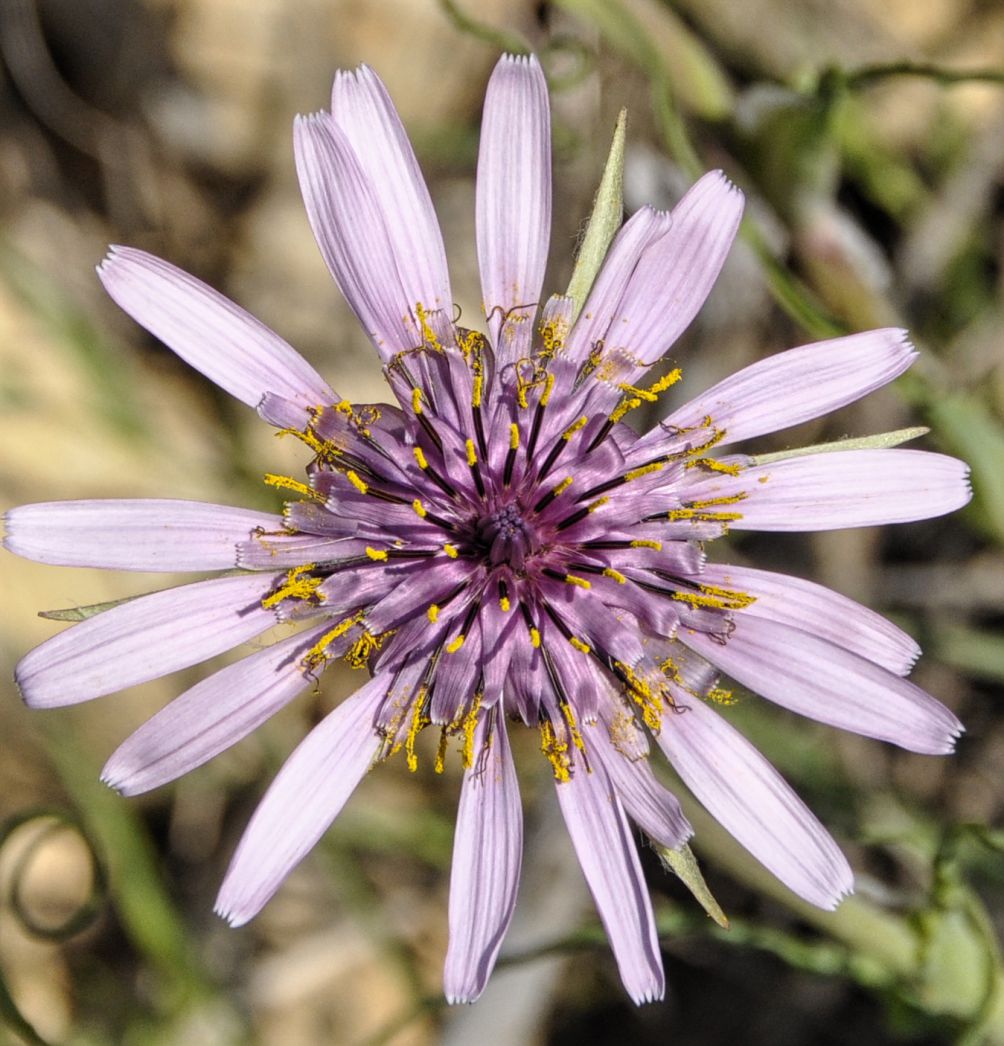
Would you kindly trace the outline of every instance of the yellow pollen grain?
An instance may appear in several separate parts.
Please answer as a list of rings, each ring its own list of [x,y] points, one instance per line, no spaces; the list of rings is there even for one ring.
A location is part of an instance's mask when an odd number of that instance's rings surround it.
[[[548,404],[555,383],[555,374],[549,373],[546,379],[544,389],[540,397],[539,404],[545,408]]]
[[[499,599],[499,604],[501,609],[504,613],[508,613],[511,607],[510,600],[504,596]]]
[[[581,577],[571,574],[566,574],[564,578],[565,582],[587,590],[591,589],[591,585],[589,581]]]
[[[413,412],[417,415],[422,413],[422,406],[421,402],[422,396],[421,388],[415,387],[412,390],[412,406]]]
[[[541,638],[539,630],[535,627],[531,627],[529,632],[531,644],[534,648],[539,648],[541,645]]]
[[[565,431],[562,435],[562,439],[566,441],[570,441],[576,432],[580,431],[588,422],[588,417],[583,415],[567,429]]]
[[[428,469],[428,462],[421,447],[416,446],[412,448],[414,456],[419,467],[423,470]]]
[[[421,501],[422,500],[416,499],[412,502],[412,507],[416,514],[421,518],[425,518],[428,513]]]
[[[591,503],[588,507],[588,511],[591,513],[609,503],[610,499],[608,496],[602,496]]]
[[[479,408],[481,405],[483,386],[483,375],[477,372],[474,376],[472,388],[472,407]]]
[[[591,647],[582,640],[577,637],[573,636],[569,639],[570,644],[576,649],[585,654],[591,653]]]
[[[467,439],[465,445],[467,461],[469,466],[473,468],[477,463],[478,459],[474,442],[470,439]]]
[[[348,470],[346,473],[346,477],[355,488],[362,494],[366,494],[368,491],[368,486],[353,470]]]
[[[428,619],[431,623],[435,623],[437,621],[440,611],[440,607],[435,603],[429,605],[426,612]]]
[[[367,546],[365,550],[366,554],[371,560],[380,562],[387,561],[388,557],[387,551],[375,549],[373,547]]]
[[[453,654],[460,650],[465,641],[465,636],[462,632],[452,640],[445,648],[448,654]]]
[[[625,584],[627,580],[626,576],[615,569],[607,567],[603,571],[603,575],[614,580],[619,584]]]
[[[738,699],[734,695],[733,691],[723,688],[714,687],[707,694],[708,699],[718,704],[726,706],[738,703]]]
[[[458,558],[459,553],[457,547],[449,543],[443,544],[443,550],[448,557],[452,559]]]
[[[661,541],[655,540],[637,539],[630,542],[631,547],[636,548],[648,548],[657,551],[662,551],[663,546]]]
[[[520,442],[519,429],[517,423],[512,423],[510,426],[510,437],[509,446],[512,451],[518,449]]]

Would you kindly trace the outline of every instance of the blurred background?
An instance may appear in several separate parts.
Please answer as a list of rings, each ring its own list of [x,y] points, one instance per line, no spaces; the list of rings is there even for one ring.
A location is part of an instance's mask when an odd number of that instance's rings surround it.
[[[445,230],[455,294],[468,322],[478,315],[472,181],[483,87],[502,48],[538,51],[552,86],[556,189],[550,289],[564,288],[619,108],[630,110],[625,206],[670,206],[700,171],[722,166],[748,195],[750,220],[706,309],[676,349],[692,391],[770,352],[845,331],[898,323],[910,327],[924,356],[906,379],[840,414],[778,437],[765,450],[921,424],[932,430],[919,444],[963,456],[973,465],[976,500],[966,511],[931,523],[812,536],[736,536],[727,555],[815,578],[894,617],[926,648],[914,678],[959,713],[969,728],[954,758],[926,758],[796,720],[746,694],[725,713],[773,759],[849,852],[859,892],[834,915],[812,912],[744,858],[697,812],[695,850],[732,927],[723,932],[645,850],[670,983],[664,1003],[637,1010],[627,1000],[563,830],[534,737],[518,738],[517,754],[529,825],[520,907],[492,985],[478,1004],[451,1012],[440,996],[457,768],[412,774],[396,759],[370,775],[323,842],[252,925],[233,932],[212,914],[213,898],[241,829],[271,776],[307,728],[361,679],[346,667],[240,746],[172,787],[126,801],[97,783],[101,765],[117,744],[154,710],[207,673],[204,667],[78,708],[27,713],[11,681],[15,659],[59,628],[37,611],[80,607],[164,587],[171,579],[48,568],[0,554],[0,1041],[79,1044],[220,1044],[389,1046],[602,1043],[790,1044],[1004,1042],[1004,993],[997,939],[1004,912],[1000,819],[1004,795],[1004,557],[1004,369],[1001,254],[1004,231],[1004,6],[993,0],[745,0],[478,0],[57,0],[0,0],[0,505],[81,497],[168,496],[276,508],[263,472],[299,472],[305,456],[178,361],[106,300],[93,272],[110,242],[137,245],[162,255],[226,292],[294,343],[348,399],[384,400],[382,374],[317,254],[298,196],[290,143],[292,115],[326,107],[333,70],[366,61],[385,79],[414,141]]]

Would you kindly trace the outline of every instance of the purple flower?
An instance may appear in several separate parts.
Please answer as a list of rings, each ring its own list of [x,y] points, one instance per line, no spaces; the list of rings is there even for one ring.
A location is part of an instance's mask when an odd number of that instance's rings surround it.
[[[464,769],[455,840],[444,989],[450,1001],[473,1001],[485,987],[514,908],[522,847],[520,801],[507,732],[517,721],[537,732],[574,845],[632,999],[659,999],[664,983],[653,915],[632,836],[632,823],[661,847],[679,849],[692,829],[648,763],[653,741],[708,810],[777,877],[810,902],[829,909],[852,888],[852,872],[830,835],[758,752],[714,710],[720,673],[804,716],[922,753],[948,753],[962,728],[950,711],[905,678],[920,650],[909,636],[871,611],[806,580],[705,561],[704,544],[730,530],[805,531],[916,520],[955,510],[970,498],[965,466],[942,455],[894,448],[808,453],[765,463],[723,447],[815,418],[863,396],[907,370],[915,355],[902,330],[879,330],[798,348],[747,367],[637,436],[622,419],[674,385],[677,369],[653,382],[645,375],[690,324],[720,271],[739,224],[743,196],[718,172],[703,177],[669,215],[643,208],[623,226],[580,314],[566,295],[540,303],[551,214],[549,97],[536,59],[504,57],[491,78],[485,105],[477,184],[477,242],[488,335],[457,327],[441,234],[412,150],[381,81],[366,67],[335,79],[331,112],[297,120],[296,162],[310,220],[331,273],[373,341],[398,405],[357,406],[343,400],[284,340],[194,278],[138,250],[116,247],[98,271],[111,296],[145,328],[276,427],[297,433],[313,454],[306,483],[271,475],[266,481],[295,495],[281,515],[171,500],[66,502],[24,506],[7,514],[6,548],[40,562],[149,571],[223,571],[222,576],[139,598],[77,624],[25,656],[16,672],[27,703],[42,708],[81,702],[201,662],[285,622],[303,622],[302,630],[217,672],[178,697],[123,743],[104,768],[104,780],[127,795],[169,782],[237,742],[314,682],[333,658],[369,668],[372,677],[303,740],[272,783],[239,845],[216,905],[234,926],[252,919],[321,836],[369,768],[399,752],[414,769],[416,737],[427,727],[440,734],[439,765],[455,748]]]

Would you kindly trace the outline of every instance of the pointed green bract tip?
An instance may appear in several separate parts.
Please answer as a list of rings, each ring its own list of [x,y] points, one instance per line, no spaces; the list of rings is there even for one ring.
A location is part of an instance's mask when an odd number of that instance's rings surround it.
[[[623,214],[623,180],[627,111],[622,109],[617,120],[610,149],[569,285],[566,294],[574,300],[572,323],[578,317],[605,258],[610,245],[622,222]]]
[[[676,874],[686,886],[711,919],[721,928],[729,929],[729,920],[708,887],[701,872],[695,855],[686,843],[675,849],[669,849],[656,844],[655,849],[664,867]]]
[[[931,429],[921,426],[917,426],[863,437],[843,439],[831,442],[751,456],[752,465],[761,465],[796,457],[824,453],[870,449],[889,449],[926,435]]]

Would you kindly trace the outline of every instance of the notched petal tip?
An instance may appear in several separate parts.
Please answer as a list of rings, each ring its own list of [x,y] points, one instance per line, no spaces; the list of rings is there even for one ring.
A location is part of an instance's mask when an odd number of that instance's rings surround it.
[[[633,1002],[637,1005],[643,1005],[662,1001],[665,995],[665,987],[664,983],[654,983],[642,992],[633,992],[629,993]]]
[[[134,794],[129,792],[126,787],[124,776],[113,769],[111,760],[109,761],[102,770],[99,777],[100,782],[108,787],[120,795],[124,797]]]
[[[253,918],[255,913],[243,914],[232,911],[218,900],[214,906],[213,912],[227,923],[233,929],[237,929],[245,925]]]

